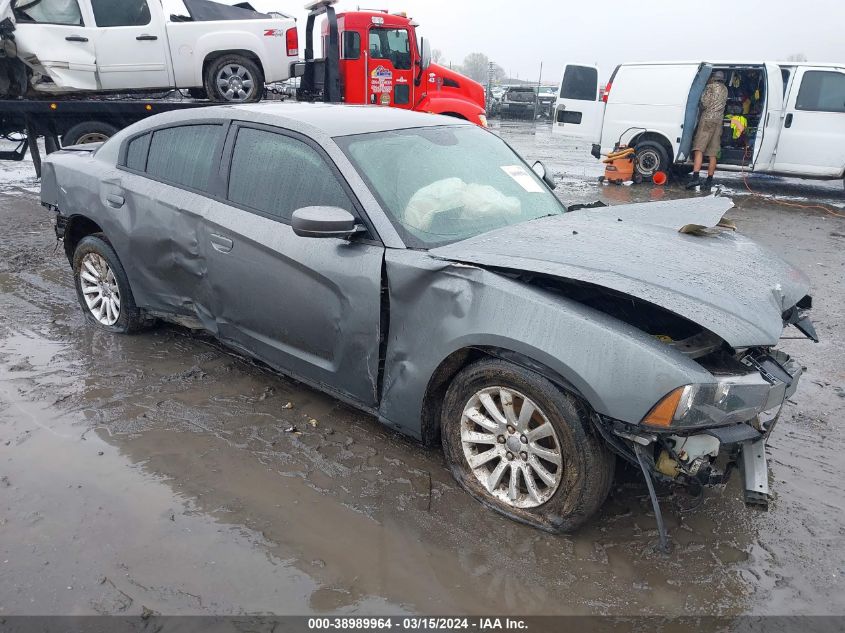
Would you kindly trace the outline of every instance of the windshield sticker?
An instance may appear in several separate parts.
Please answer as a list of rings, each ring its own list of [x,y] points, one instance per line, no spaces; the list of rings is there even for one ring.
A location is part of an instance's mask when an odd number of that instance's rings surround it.
[[[527,171],[525,168],[519,165],[513,165],[509,166],[503,166],[500,168],[527,192],[532,193],[542,193],[543,189]]]

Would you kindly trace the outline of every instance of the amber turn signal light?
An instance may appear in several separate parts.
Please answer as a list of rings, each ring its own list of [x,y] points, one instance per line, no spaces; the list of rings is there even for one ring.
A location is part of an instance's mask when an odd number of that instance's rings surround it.
[[[679,387],[663,398],[649,413],[643,420],[643,424],[656,427],[661,427],[666,428],[670,426],[674,418],[678,405],[686,387]]]

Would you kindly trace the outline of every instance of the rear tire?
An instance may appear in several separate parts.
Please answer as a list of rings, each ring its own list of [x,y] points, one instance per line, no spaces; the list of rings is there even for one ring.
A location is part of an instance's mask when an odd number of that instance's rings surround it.
[[[63,147],[84,144],[97,143],[104,142],[119,132],[117,127],[108,123],[97,121],[88,121],[74,125],[63,134],[61,141]]]
[[[79,243],[74,251],[73,262],[74,283],[78,299],[87,320],[101,329],[114,333],[128,334],[140,331],[149,323],[136,306],[125,271],[113,249],[102,233],[85,236]]]
[[[237,103],[247,103],[260,101],[264,93],[264,77],[258,65],[253,61],[241,55],[224,55],[210,62],[207,66],[204,79],[204,86],[209,99],[216,102]]]
[[[669,157],[667,151],[661,144],[655,141],[642,141],[636,145],[635,150],[636,154],[635,167],[635,172],[641,176],[644,180],[651,180],[655,173],[659,171],[667,172],[669,169]]]
[[[444,452],[452,474],[460,485],[481,503],[513,519],[553,533],[568,532],[577,529],[593,516],[605,501],[613,480],[615,458],[591,428],[587,407],[579,400],[536,373],[497,359],[487,359],[468,366],[453,379],[445,397],[441,422],[441,434]],[[482,424],[478,424],[476,412],[480,412]],[[490,413],[490,402],[497,413]]]

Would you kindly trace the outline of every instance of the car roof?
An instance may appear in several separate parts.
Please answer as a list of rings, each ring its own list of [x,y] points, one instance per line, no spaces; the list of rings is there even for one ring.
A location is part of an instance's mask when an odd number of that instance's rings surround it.
[[[299,131],[314,137],[326,136],[335,137],[412,128],[451,125],[472,125],[465,120],[381,106],[288,102],[264,102],[252,104],[215,106],[181,111],[175,114],[147,119],[151,124],[216,118],[252,121]]]

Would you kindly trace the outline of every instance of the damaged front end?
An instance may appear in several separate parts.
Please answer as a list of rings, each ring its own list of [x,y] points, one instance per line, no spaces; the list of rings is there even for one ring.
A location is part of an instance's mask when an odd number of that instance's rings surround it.
[[[719,353],[718,367],[707,366],[714,358],[702,359],[702,365],[714,373],[715,383],[681,386],[659,401],[638,426],[606,418],[599,418],[604,431],[624,440],[629,450],[623,451],[634,462],[633,443],[645,447],[650,472],[658,478],[672,483],[697,486],[724,483],[732,467],[740,458],[741,450],[755,444],[764,445],[778,420],[783,404],[796,390],[803,368],[786,354],[776,350],[749,350],[733,357]],[[765,505],[768,500],[768,487],[760,485],[754,473],[745,468],[745,502]],[[765,460],[757,460],[754,464],[765,469]]]
[[[667,550],[668,542],[652,480],[701,492],[703,487],[726,483],[733,470],[739,467],[743,480],[744,499],[747,504],[767,508],[770,500],[766,444],[777,423],[786,400],[795,393],[804,368],[783,351],[769,348],[753,348],[735,352],[723,344],[711,352],[706,341],[714,339],[704,334],[683,342],[665,341],[671,346],[685,351],[713,376],[714,382],[681,386],[662,398],[639,424],[626,423],[603,416],[595,416],[596,427],[611,447],[621,456],[642,470],[647,482],[657,518],[662,548]],[[803,312],[801,319],[792,323],[814,341],[818,340],[809,320]]]

